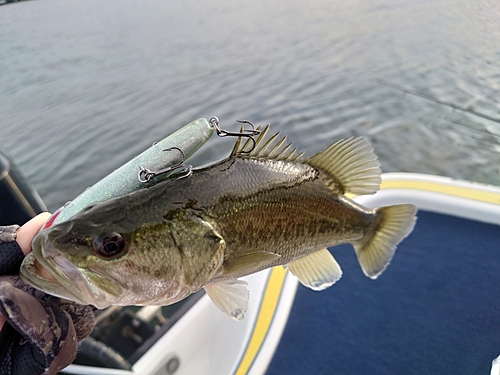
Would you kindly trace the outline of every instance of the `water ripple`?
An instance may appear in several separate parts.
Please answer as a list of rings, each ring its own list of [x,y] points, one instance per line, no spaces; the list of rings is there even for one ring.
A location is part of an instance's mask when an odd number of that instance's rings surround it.
[[[116,0],[76,2],[48,0],[15,3],[0,8],[0,119],[0,148],[12,155],[52,210],[161,138],[197,118],[217,115],[227,128],[239,128],[235,120],[244,118],[259,124],[271,123],[310,156],[338,138],[363,135],[373,143],[385,171],[415,171],[500,184],[499,170],[500,96],[500,38],[500,3],[485,0],[433,1],[408,2],[401,0],[354,1],[324,0],[275,2],[215,1],[206,4],[190,0],[179,2]],[[191,159],[195,165],[226,156],[233,144],[226,139],[214,138]]]

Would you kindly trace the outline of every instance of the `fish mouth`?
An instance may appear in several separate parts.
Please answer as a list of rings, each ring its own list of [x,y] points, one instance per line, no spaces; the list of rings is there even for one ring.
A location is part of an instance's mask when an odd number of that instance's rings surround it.
[[[85,271],[79,268],[55,248],[52,245],[43,231],[40,231],[35,237],[32,245],[33,251],[25,257],[20,269],[20,275],[22,279],[36,288],[41,290],[49,294],[62,298],[71,300],[84,305],[92,305],[98,308],[108,307],[111,303],[100,293],[93,293],[92,287],[88,282],[84,274]],[[41,270],[44,267],[54,278],[48,278],[43,276]]]

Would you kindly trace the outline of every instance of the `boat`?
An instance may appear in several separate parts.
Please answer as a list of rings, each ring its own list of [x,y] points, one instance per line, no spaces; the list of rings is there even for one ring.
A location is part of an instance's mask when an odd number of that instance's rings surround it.
[[[8,225],[16,223],[23,224],[39,213],[48,210],[43,201],[34,188],[23,175],[17,166],[7,154],[0,152],[0,226]]]
[[[76,361],[62,372],[69,374],[151,375],[170,374],[299,374],[476,373],[500,374],[500,335],[496,332],[500,321],[500,277],[497,267],[500,263],[500,187],[431,175],[408,173],[384,173],[381,188],[375,195],[354,197],[357,202],[369,207],[401,203],[413,203],[419,208],[417,224],[412,234],[399,245],[392,263],[378,279],[370,280],[363,275],[350,244],[330,249],[343,269],[343,277],[329,289],[317,293],[304,287],[282,266],[245,277],[251,291],[248,309],[244,321],[234,321],[218,310],[202,291],[175,305],[164,307],[111,307],[98,313],[96,328],[90,337],[82,342]]]
[[[0,0],[0,5],[7,4],[5,3],[10,3],[20,1],[18,0]]]

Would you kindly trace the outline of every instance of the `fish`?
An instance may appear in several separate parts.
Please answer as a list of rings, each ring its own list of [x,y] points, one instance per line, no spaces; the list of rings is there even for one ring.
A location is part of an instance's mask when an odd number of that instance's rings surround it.
[[[40,231],[33,240],[31,254],[26,257],[21,267],[20,275],[25,281],[50,294],[102,308],[112,305],[167,305],[180,301],[203,288],[217,307],[235,320],[243,319],[248,306],[249,294],[246,281],[240,278],[271,267],[284,266],[305,286],[314,290],[322,290],[334,284],[342,275],[342,269],[328,248],[341,244],[352,243],[361,268],[366,276],[375,279],[384,271],[392,259],[398,244],[412,231],[416,221],[416,207],[408,203],[370,209],[356,203],[351,196],[373,194],[379,189],[381,181],[380,164],[371,145],[364,137],[341,139],[308,159],[277,133],[272,134],[268,125],[254,141],[238,139],[229,157],[206,166],[194,168],[190,177],[174,181],[168,180],[123,196],[89,205],[70,219]],[[53,277],[43,277],[40,271],[44,267]]]

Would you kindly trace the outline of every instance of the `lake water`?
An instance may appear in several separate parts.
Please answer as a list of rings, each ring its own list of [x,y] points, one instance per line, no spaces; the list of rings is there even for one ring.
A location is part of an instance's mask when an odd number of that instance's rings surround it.
[[[226,129],[239,129],[234,120],[247,119],[258,124],[270,123],[289,137],[299,149],[311,155],[341,137],[363,135],[372,142],[386,172],[395,171],[424,172],[500,185],[500,2],[460,0],[426,1],[387,0],[365,1],[315,0],[305,1],[210,1],[111,0],[103,1],[34,0],[0,6],[0,149],[11,155],[52,211],[158,140],[197,118],[217,115]],[[192,164],[198,165],[227,156],[233,141],[216,137],[192,158]]]

